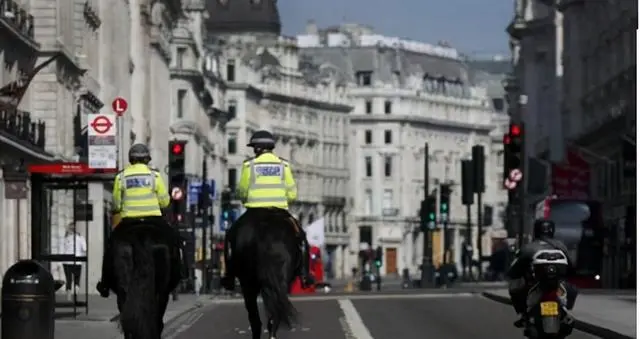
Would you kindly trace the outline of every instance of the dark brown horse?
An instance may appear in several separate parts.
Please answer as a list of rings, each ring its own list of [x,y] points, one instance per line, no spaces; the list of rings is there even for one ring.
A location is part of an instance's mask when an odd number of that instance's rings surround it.
[[[160,339],[164,326],[163,319],[171,292],[176,288],[180,281],[180,259],[177,245],[177,240],[167,225],[159,225],[163,220],[150,218],[146,220],[124,219],[113,232],[111,241],[113,264],[113,289],[117,296],[117,302],[120,313],[120,325],[126,339]]]
[[[288,292],[300,268],[301,258],[301,252],[292,220],[288,211],[274,208],[253,208],[247,210],[240,218],[229,236],[234,274],[240,282],[246,309],[248,313],[253,339],[260,339],[262,331],[262,324],[259,313],[257,298],[261,296],[267,313],[269,338],[274,339],[281,324],[286,324],[290,329],[296,317],[296,311],[288,296]]]

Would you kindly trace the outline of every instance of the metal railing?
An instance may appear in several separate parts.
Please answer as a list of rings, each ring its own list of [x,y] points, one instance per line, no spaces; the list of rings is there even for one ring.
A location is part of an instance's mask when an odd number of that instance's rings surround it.
[[[26,142],[43,150],[45,146],[45,123],[42,121],[32,121],[31,113],[15,109],[15,108],[4,107],[0,109],[0,130],[14,136],[19,140]]]
[[[30,39],[34,39],[34,16],[30,14],[15,1],[13,0],[0,0],[0,19],[6,21],[18,31],[22,33]]]

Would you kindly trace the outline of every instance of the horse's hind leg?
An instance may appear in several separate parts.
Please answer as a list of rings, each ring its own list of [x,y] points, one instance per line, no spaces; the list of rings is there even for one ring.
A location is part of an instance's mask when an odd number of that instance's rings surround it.
[[[247,309],[253,339],[260,339],[262,332],[262,325],[259,312],[257,300],[258,295],[258,291],[252,288],[248,289],[243,287],[243,295],[246,311]]]
[[[169,299],[170,294],[168,294],[160,293],[158,300],[158,310],[157,315],[158,319],[158,331],[160,338],[164,329],[164,317],[167,307]]]
[[[276,334],[278,330],[279,326],[279,323],[274,320],[273,318],[269,317],[269,320],[267,326],[269,337],[269,339],[276,339]]]

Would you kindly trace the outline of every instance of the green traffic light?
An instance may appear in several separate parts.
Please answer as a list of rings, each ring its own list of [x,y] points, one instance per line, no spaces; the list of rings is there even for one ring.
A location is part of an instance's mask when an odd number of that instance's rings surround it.
[[[447,211],[448,207],[447,204],[442,204],[441,206],[441,210],[443,211]]]
[[[433,221],[434,219],[435,221],[435,213],[429,213],[429,219]]]
[[[381,265],[381,261],[378,260],[375,262],[376,266],[380,267]]]

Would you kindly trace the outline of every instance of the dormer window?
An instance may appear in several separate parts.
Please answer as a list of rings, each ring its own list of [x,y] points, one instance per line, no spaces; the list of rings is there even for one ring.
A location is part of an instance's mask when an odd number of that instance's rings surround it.
[[[356,79],[359,86],[371,86],[372,84],[372,73],[374,72],[368,71],[362,71],[356,73]]]

